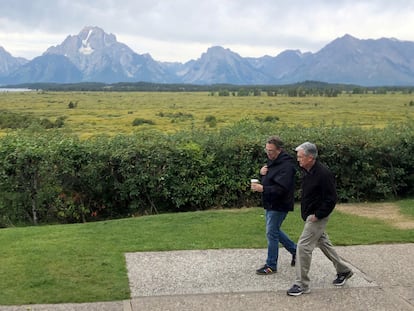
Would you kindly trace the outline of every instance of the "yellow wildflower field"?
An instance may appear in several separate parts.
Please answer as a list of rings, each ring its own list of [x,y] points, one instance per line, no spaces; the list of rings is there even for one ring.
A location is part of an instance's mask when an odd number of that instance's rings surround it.
[[[265,120],[288,126],[315,126],[322,124],[342,126],[346,125],[381,128],[391,123],[398,123],[414,119],[414,95],[398,93],[392,94],[341,94],[336,97],[311,96],[303,97],[273,96],[215,96],[207,92],[55,92],[35,91],[33,92],[18,92],[0,93],[0,112],[4,111],[33,116],[37,118],[46,118],[53,121],[60,117],[65,117],[64,127],[60,130],[86,138],[96,135],[105,134],[110,135],[125,134],[152,129],[169,132],[192,128],[214,130],[230,125],[243,119],[251,119],[261,122]],[[1,134],[7,133],[11,129],[0,129]],[[142,120],[136,126],[132,125],[138,120]]]

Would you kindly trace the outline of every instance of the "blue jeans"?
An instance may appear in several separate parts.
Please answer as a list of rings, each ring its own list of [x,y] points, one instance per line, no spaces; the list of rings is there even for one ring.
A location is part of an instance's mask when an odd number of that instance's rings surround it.
[[[279,242],[284,246],[286,250],[292,254],[296,254],[296,245],[280,228],[283,222],[287,215],[287,212],[282,212],[270,210],[266,210],[266,234],[268,245],[268,251],[266,263],[268,266],[277,271],[277,265],[279,250]]]

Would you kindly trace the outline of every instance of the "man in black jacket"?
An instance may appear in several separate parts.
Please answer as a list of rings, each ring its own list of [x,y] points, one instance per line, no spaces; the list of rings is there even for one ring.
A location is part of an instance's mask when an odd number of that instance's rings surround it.
[[[296,166],[293,157],[283,150],[283,143],[278,136],[271,136],[267,141],[265,149],[268,158],[267,164],[260,169],[261,183],[252,183],[251,188],[254,191],[261,192],[262,196],[263,206],[266,214],[266,233],[268,244],[268,250],[267,259],[265,265],[257,270],[256,273],[262,275],[267,275],[277,272],[277,265],[279,250],[279,241],[292,255],[291,265],[295,266],[296,245],[280,228],[289,211],[293,211],[294,203],[295,178]]]
[[[305,222],[304,228],[297,245],[297,253],[296,280],[293,286],[287,292],[288,295],[295,296],[310,292],[309,285],[310,281],[308,274],[311,263],[312,253],[315,247],[319,247],[324,254],[334,265],[337,272],[337,277],[333,282],[334,285],[341,286],[345,284],[346,280],[353,275],[352,271],[337,254],[325,230],[329,217],[337,202],[336,184],[334,176],[328,168],[317,160],[318,153],[316,145],[309,142],[305,142],[296,148],[298,162],[303,171],[302,184],[301,214],[302,218]]]

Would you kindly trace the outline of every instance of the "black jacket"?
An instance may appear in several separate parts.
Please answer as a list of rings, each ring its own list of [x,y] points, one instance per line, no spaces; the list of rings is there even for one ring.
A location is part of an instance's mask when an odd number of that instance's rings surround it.
[[[327,167],[318,161],[316,161],[314,165],[309,171],[303,170],[302,182],[301,215],[304,221],[309,215],[314,214],[319,220],[330,215],[336,205],[337,199],[336,184],[334,175]]]
[[[267,174],[261,176],[261,182],[264,190],[262,194],[263,207],[266,209],[285,212],[293,211],[294,203],[295,179],[296,163],[292,156],[284,151],[282,151],[275,160],[267,162],[268,170]]]

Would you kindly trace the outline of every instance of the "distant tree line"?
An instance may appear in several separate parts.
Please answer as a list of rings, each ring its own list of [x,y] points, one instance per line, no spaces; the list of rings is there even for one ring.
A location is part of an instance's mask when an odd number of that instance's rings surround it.
[[[64,84],[50,83],[31,83],[8,86],[6,88],[27,88],[36,90],[53,91],[105,91],[109,92],[124,91],[171,92],[210,92],[211,95],[226,96],[259,96],[266,95],[271,96],[284,95],[296,97],[321,95],[333,97],[345,92],[355,94],[364,94],[369,93],[380,94],[384,94],[388,92],[400,92],[412,94],[414,90],[414,86],[399,87],[395,86],[366,87],[362,86],[346,84],[336,84],[313,81],[305,81],[300,83],[281,85],[244,85],[222,84],[203,85],[187,84],[170,84],[143,82],[124,82],[111,84],[90,82]]]

